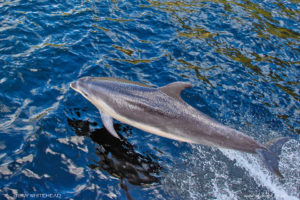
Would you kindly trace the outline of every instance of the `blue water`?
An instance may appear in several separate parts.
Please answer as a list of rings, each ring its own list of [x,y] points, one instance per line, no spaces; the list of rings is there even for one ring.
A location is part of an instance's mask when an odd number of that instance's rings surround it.
[[[0,1],[0,174],[0,199],[198,199],[300,199],[300,126],[300,106],[299,77],[300,55],[299,49],[300,35],[299,17],[300,3],[294,0],[257,0],[147,1],[143,0],[125,1],[72,1],[26,1]],[[147,133],[115,120],[115,128],[123,136],[123,141],[116,140],[105,130],[95,107],[69,87],[70,82],[84,76],[101,76],[127,79],[157,87],[176,81],[189,81],[194,87],[183,92],[182,96],[185,101],[218,121],[242,131],[263,144],[274,137],[287,136],[293,139],[283,147],[279,169],[286,178],[280,179],[269,173],[255,155],[178,142]]]

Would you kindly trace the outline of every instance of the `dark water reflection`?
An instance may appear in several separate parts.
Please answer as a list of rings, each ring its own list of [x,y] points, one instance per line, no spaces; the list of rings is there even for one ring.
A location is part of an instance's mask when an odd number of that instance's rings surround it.
[[[130,184],[137,185],[151,185],[160,183],[159,177],[159,173],[161,168],[157,161],[154,155],[143,155],[139,153],[135,152],[134,148],[125,138],[120,135],[122,141],[114,137],[104,128],[92,130],[91,131],[89,127],[96,124],[91,125],[89,121],[78,120],[74,119],[68,119],[68,123],[74,130],[77,135],[81,136],[90,137],[93,141],[99,145],[96,149],[96,152],[95,152],[99,159],[98,161],[94,160],[94,164],[89,165],[90,168],[96,170],[103,170],[114,176],[122,181],[122,180],[126,179]],[[129,132],[132,130],[127,126],[120,126],[118,123],[115,127],[117,132]]]
[[[299,199],[300,174],[299,145],[300,117],[299,69],[300,64],[299,37],[300,6],[298,0],[160,0],[113,0],[19,1],[0,1],[0,199],[14,199],[16,194],[44,192],[61,193],[64,198],[85,199],[124,199],[128,198],[143,199],[256,199]],[[263,143],[274,137],[287,136],[294,139],[283,148],[280,165],[286,179],[278,180],[268,174],[257,160],[251,156],[181,143],[149,134],[122,124],[115,124],[123,140],[118,142],[103,129],[99,114],[92,105],[69,88],[69,83],[83,76],[101,76],[127,79],[156,87],[162,86],[174,81],[189,81],[194,87],[182,93],[187,102],[215,119],[242,131]]]

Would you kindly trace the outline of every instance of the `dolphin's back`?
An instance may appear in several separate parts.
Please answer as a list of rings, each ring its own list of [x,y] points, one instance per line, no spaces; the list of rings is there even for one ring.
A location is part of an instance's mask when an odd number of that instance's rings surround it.
[[[165,127],[163,124],[173,123],[172,120],[181,119],[188,117],[187,113],[184,110],[184,104],[175,100],[163,93],[157,88],[150,88],[142,87],[137,85],[115,82],[110,84],[106,87],[108,95],[99,94],[98,98],[102,98],[114,111],[117,115],[123,116],[133,121],[141,123],[150,124],[161,129]],[[95,87],[95,92],[97,95],[97,90]]]
[[[101,105],[97,106],[99,110],[104,110],[109,113],[114,118],[120,121],[139,128],[145,131],[154,133],[169,138],[187,142],[223,147],[228,148],[233,148],[249,152],[254,152],[255,148],[259,146],[253,139],[235,130],[221,124],[195,109],[186,103],[168,95],[159,88],[154,88],[144,87],[140,85],[112,80],[101,80],[101,81],[93,83],[91,87],[96,98],[102,100]],[[233,140],[239,140],[239,142],[230,142]]]
[[[171,97],[164,93],[158,88],[144,87],[140,85],[124,82],[112,80],[102,80],[100,81],[95,81],[89,88],[88,93],[92,93],[96,99],[101,99],[101,103],[97,105],[97,102],[91,102],[100,110],[104,110],[109,113],[114,118],[120,121],[125,122],[121,119],[127,119],[126,123],[136,126],[139,123],[141,129],[145,130],[144,126],[150,127],[154,127],[162,132],[171,133],[183,138],[181,140],[192,142],[186,138],[186,131],[182,131],[187,123],[194,121],[193,118],[197,114],[193,108],[184,102],[181,102]],[[163,135],[167,137],[169,136]]]

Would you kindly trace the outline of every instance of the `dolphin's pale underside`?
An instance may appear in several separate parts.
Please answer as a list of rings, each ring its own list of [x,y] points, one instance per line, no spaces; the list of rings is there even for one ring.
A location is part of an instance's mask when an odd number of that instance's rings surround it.
[[[159,88],[154,88],[141,84],[125,80],[100,77],[84,77],[70,84],[71,88],[83,95],[87,99],[98,108],[105,128],[114,136],[119,138],[113,126],[113,118],[122,122],[151,133],[180,141],[237,150],[250,153],[257,153],[261,158],[268,169],[280,177],[283,177],[279,171],[278,166],[278,161],[281,148],[285,142],[289,140],[288,138],[277,138],[271,141],[265,146],[261,145],[252,138],[246,135],[241,132],[224,125],[214,120],[192,107],[181,99],[181,91],[192,86],[188,83],[184,82],[175,82]]]

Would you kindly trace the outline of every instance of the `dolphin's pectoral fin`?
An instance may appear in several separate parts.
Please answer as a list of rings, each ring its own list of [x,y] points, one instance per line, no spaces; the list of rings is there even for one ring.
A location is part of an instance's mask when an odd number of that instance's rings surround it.
[[[173,82],[175,83],[171,83],[165,86],[159,88],[159,90],[160,90],[164,93],[178,100],[183,102],[183,100],[182,100],[180,95],[182,91],[183,90],[187,88],[191,88],[193,86],[190,83],[186,82]]]
[[[113,118],[106,114],[105,112],[101,111],[100,110],[101,117],[105,128],[115,137],[119,139],[120,139],[120,138],[116,132],[113,126]]]

